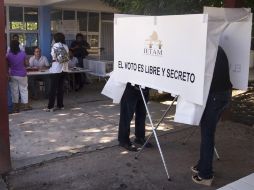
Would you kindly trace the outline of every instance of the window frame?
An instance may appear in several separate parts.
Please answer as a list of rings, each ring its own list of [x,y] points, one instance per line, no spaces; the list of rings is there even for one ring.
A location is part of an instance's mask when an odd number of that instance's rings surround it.
[[[10,41],[12,33],[13,34],[21,34],[25,36],[27,34],[36,34],[37,36],[37,45],[38,47],[40,43],[39,40],[39,29],[40,25],[39,20],[39,7],[37,6],[28,6],[10,5],[5,5],[6,9],[6,18],[5,16],[6,21],[5,32],[7,37],[6,41],[7,45],[8,48],[10,45]],[[11,29],[10,26],[10,7],[21,7],[22,9],[22,20],[23,26],[26,28],[22,29]],[[25,8],[33,8],[37,9],[38,15],[37,25],[37,29],[35,30],[27,30],[27,28],[25,18]]]

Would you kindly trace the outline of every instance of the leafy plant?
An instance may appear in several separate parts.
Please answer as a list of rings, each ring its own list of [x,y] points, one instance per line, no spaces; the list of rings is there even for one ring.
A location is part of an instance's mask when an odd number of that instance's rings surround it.
[[[167,15],[184,14],[201,13],[203,9],[204,6],[222,7],[224,1],[222,0],[100,0],[110,6],[117,8],[121,13],[135,14],[154,15]],[[254,1],[252,0],[245,0],[243,4],[247,7],[250,7],[254,9]]]

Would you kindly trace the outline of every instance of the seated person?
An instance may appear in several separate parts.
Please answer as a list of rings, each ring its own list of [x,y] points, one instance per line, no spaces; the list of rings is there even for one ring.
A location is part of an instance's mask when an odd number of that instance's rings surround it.
[[[83,86],[83,78],[82,74],[84,73],[76,73],[74,74],[75,80],[75,84],[71,83],[73,89],[74,88],[75,90],[76,91],[80,90]],[[69,69],[73,68],[78,66],[78,60],[74,55],[74,51],[73,49],[69,49],[69,55],[70,61],[69,59],[68,65]]]
[[[36,67],[40,69],[45,69],[50,67],[48,66],[50,66],[48,61],[46,57],[41,55],[41,51],[39,47],[36,47],[34,50],[34,56],[30,57],[29,62],[29,66],[32,67]]]
[[[69,49],[69,57],[70,59],[68,63],[68,67],[71,68],[77,67],[78,63],[78,60],[75,56],[74,58],[73,50],[71,49]]]
[[[44,82],[45,88],[45,97],[46,99],[48,95],[49,83],[48,77],[43,75],[38,75],[36,76],[30,76],[29,79],[29,87],[31,94],[31,98],[36,99],[38,99],[39,86],[39,82],[42,81]],[[39,47],[36,47],[34,50],[34,56],[32,56],[29,60],[29,66],[33,68],[38,68],[39,70],[43,70],[48,69],[50,65],[46,57],[41,55],[41,51]]]

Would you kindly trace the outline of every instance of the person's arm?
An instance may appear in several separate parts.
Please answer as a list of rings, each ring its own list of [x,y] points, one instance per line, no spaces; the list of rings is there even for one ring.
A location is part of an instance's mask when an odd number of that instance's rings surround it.
[[[44,68],[46,68],[46,69],[50,67],[50,65],[48,61],[47,57],[43,56],[44,62]]]
[[[75,57],[75,62],[74,67],[77,67],[78,65],[78,60],[75,56],[74,59]]]
[[[54,51],[55,47],[55,44],[54,44],[51,49],[52,62],[56,61],[56,57],[55,50]]]
[[[6,69],[6,73],[8,81],[10,80],[10,75],[9,70],[10,64],[8,58],[8,53],[6,56],[6,61],[7,65]]]
[[[79,48],[79,46],[77,42],[75,41],[74,40],[71,44],[70,48],[75,51],[75,50]]]
[[[27,56],[25,52],[22,52],[24,57],[24,65],[26,68],[29,64],[28,59],[27,61]]]
[[[33,62],[34,58],[32,58],[35,56],[32,56],[31,58],[30,56],[29,62],[29,66],[32,67],[33,67]]]
[[[86,49],[90,49],[91,48],[89,43],[86,41],[85,42],[85,47]]]

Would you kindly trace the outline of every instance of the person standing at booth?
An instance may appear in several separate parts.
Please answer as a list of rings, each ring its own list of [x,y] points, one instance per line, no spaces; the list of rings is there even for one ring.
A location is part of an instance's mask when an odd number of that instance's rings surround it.
[[[20,50],[19,43],[17,40],[12,40],[10,46],[10,50],[7,54],[6,56],[9,67],[10,83],[12,97],[13,105],[13,112],[18,112],[20,111],[20,107],[19,98],[21,101],[22,109],[24,110],[28,110],[32,109],[28,103],[28,84],[26,68],[25,69],[26,61],[26,56],[25,52]]]
[[[77,57],[78,61],[78,67],[82,67],[83,69],[83,59],[87,57],[85,56],[88,56],[89,53],[88,53],[87,49],[90,49],[90,45],[84,38],[83,34],[79,33],[77,34],[76,35],[76,40],[72,42],[70,47],[73,51],[75,57]]]
[[[146,141],[145,136],[145,127],[146,113],[146,109],[138,86],[137,85],[133,86],[129,83],[127,83],[126,88],[122,97],[120,104],[120,116],[119,127],[118,136],[119,146],[120,146],[130,151],[137,151],[137,147],[131,142],[129,137],[130,133],[130,126],[134,113],[135,113],[135,138],[134,142],[139,145],[143,145]],[[149,88],[144,88],[143,91],[146,102],[148,102],[149,96]],[[146,147],[152,147],[152,143],[148,143],[147,142]]]
[[[223,49],[219,45],[218,49],[212,81],[207,101],[205,109],[201,119],[200,125],[201,129],[201,134],[200,157],[198,163],[190,169],[196,174],[192,176],[192,180],[196,183],[209,186],[211,185],[214,177],[213,174],[213,164],[215,133],[217,124],[220,118],[222,113],[227,106],[231,99],[232,93],[232,85],[230,81],[229,70],[229,66],[227,57]]]
[[[76,35],[76,40],[71,43],[70,49],[74,50],[73,51],[74,56],[78,59],[78,65],[76,66],[83,68],[83,59],[87,57],[89,54],[88,50],[86,49],[90,49],[90,45],[84,38],[83,34],[79,33],[77,34]],[[79,90],[83,88],[83,84],[87,82],[87,77],[85,73],[80,73],[76,75],[77,81],[77,85],[80,87],[76,90]]]
[[[54,34],[54,40],[55,42],[52,47],[51,51],[52,61],[52,65],[49,70],[50,74],[50,83],[49,98],[48,105],[46,111],[49,112],[53,112],[54,110],[55,102],[55,98],[57,98],[57,109],[64,109],[63,99],[64,91],[64,85],[65,73],[64,71],[68,70],[68,65],[69,57],[68,53],[69,51],[68,47],[65,43],[65,37],[63,33],[58,33]]]
[[[20,50],[25,52],[25,48],[19,41],[19,35],[17,34],[13,34],[12,36],[12,40],[15,40],[19,42],[19,46]],[[7,48],[7,53],[9,53],[10,49],[10,47]]]

